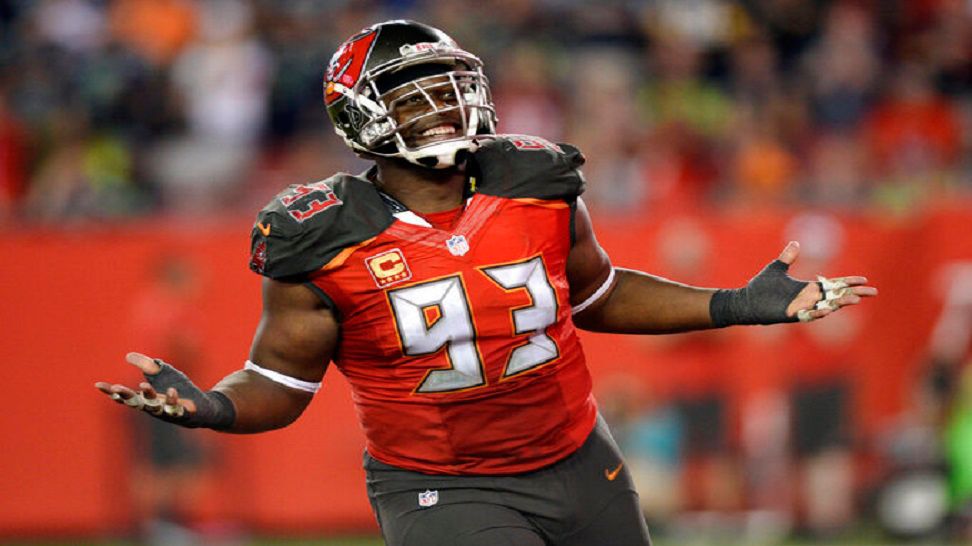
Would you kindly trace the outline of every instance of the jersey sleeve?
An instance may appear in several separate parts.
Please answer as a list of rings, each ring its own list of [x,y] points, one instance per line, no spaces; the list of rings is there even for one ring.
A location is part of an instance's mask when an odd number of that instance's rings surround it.
[[[580,168],[585,162],[583,154],[574,146],[567,144],[555,144],[539,137],[520,135],[501,135],[485,142],[476,152],[475,156],[482,178],[476,190],[485,194],[513,198],[531,198],[547,200],[562,199],[572,203],[584,191],[585,181]]]
[[[389,226],[393,220],[370,183],[355,177],[340,175],[330,179],[306,185],[292,185],[280,193],[259,212],[251,232],[251,246],[250,269],[264,276],[275,279],[294,279],[302,277],[325,266],[343,251],[372,238]]]

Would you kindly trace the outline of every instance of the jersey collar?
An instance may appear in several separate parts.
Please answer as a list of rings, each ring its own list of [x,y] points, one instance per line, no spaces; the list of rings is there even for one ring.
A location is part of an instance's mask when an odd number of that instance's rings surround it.
[[[418,226],[430,228],[434,227],[426,220],[413,212],[397,199],[379,189],[374,182],[377,175],[377,166],[372,166],[360,177],[371,183],[380,198],[391,215],[395,218],[405,223]],[[469,177],[467,177],[467,197],[464,206],[468,206],[472,198],[472,191]]]

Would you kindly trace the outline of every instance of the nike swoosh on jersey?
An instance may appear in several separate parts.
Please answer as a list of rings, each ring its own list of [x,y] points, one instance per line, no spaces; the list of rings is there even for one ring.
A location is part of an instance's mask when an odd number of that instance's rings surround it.
[[[613,470],[605,468],[604,473],[607,480],[612,481],[616,479],[622,468],[624,463],[620,462]]]

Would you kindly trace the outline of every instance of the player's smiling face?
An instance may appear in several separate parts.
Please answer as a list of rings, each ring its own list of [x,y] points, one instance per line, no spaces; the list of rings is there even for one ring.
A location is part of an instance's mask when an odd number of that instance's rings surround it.
[[[435,142],[457,138],[463,133],[463,124],[459,98],[451,78],[447,74],[425,78],[398,88],[388,93],[384,98],[397,124],[403,127],[401,134],[407,146],[414,148],[427,145]]]

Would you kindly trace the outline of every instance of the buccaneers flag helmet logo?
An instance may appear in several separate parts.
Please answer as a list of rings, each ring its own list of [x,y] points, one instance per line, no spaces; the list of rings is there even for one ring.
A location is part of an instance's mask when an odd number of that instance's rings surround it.
[[[357,84],[377,34],[376,29],[367,29],[344,43],[333,56],[329,64],[326,75],[325,103],[329,105],[340,98],[342,94],[335,88],[337,84],[349,89]]]

